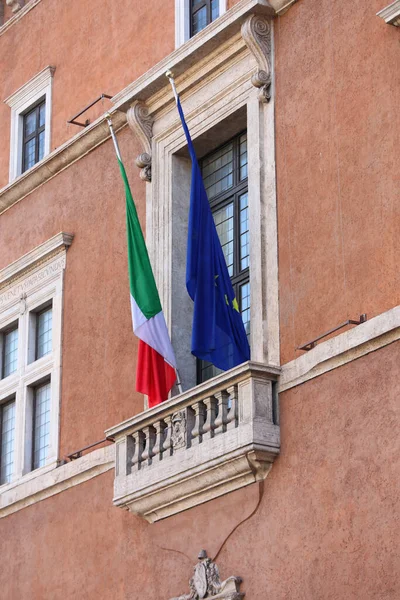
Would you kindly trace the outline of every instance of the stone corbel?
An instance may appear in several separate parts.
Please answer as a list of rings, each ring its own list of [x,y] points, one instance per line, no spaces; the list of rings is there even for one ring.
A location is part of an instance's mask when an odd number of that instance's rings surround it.
[[[241,31],[242,36],[247,46],[256,59],[259,69],[252,77],[251,81],[254,86],[260,89],[259,96],[260,101],[265,102],[269,102],[271,98],[271,84],[272,78],[271,59],[271,28],[270,24],[267,20],[260,16],[253,14],[246,19],[242,26]]]
[[[22,0],[6,0],[6,4],[11,7],[13,13],[17,12],[18,11],[23,7],[24,3],[24,1]]]
[[[152,129],[154,120],[149,113],[148,107],[142,101],[135,101],[127,112],[127,122],[134,133],[139,139],[143,147],[143,151],[136,159],[135,164],[141,169],[140,174],[140,178],[145,181],[151,182],[151,149]]]

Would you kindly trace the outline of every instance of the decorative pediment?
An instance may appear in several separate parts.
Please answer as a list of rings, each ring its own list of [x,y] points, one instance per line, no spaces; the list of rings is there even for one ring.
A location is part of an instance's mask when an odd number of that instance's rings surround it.
[[[241,600],[245,595],[240,589],[240,585],[242,581],[240,577],[232,576],[221,582],[218,566],[211,558],[207,557],[207,551],[201,550],[198,556],[198,562],[195,566],[193,575],[189,582],[189,593],[170,600],[201,600],[205,599],[224,600]]]

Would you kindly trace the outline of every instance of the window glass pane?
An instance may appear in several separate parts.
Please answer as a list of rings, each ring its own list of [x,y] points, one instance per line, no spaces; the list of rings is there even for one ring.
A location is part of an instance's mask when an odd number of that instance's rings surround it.
[[[39,139],[38,159],[39,160],[43,159],[44,153],[45,133],[45,131],[44,131],[40,133],[38,137]]]
[[[35,163],[35,138],[30,139],[25,145],[24,150],[24,169],[26,170],[32,167]]]
[[[36,388],[35,393],[34,418],[34,425],[33,437],[34,441],[33,450],[33,469],[35,469],[45,465],[48,450],[50,434],[50,383],[47,383]]]
[[[211,0],[211,21],[214,21],[219,15],[219,0]]]
[[[226,261],[230,277],[233,276],[234,246],[234,230],[233,203],[230,204],[214,212],[213,215],[219,237]]]
[[[247,178],[248,174],[247,165],[248,167],[247,150],[247,134],[243,134],[240,138],[239,149],[240,174],[240,180]]]
[[[15,401],[5,404],[0,407],[1,427],[0,465],[0,484],[2,484],[10,482],[14,469],[14,450],[15,428]]]
[[[37,342],[36,359],[40,358],[51,352],[52,348],[52,308],[50,308],[42,312],[37,315]]]
[[[209,199],[211,199],[220,193],[229,189],[233,186],[233,170],[234,166],[233,161],[233,145],[232,143],[215,152],[205,159],[202,164],[203,168],[202,171],[205,188]]]
[[[18,360],[18,329],[16,328],[11,331],[4,333],[3,344],[3,377],[7,377],[9,375],[13,373],[17,370]]]
[[[241,313],[247,336],[249,339],[250,331],[250,283],[248,282],[240,286],[240,307]]]
[[[34,109],[34,110],[26,115],[25,114],[24,121],[24,131],[25,137],[34,133],[36,129],[36,109]]]
[[[239,197],[240,204],[239,232],[240,238],[240,269],[241,271],[249,267],[249,233],[248,210],[248,196],[247,192]]]
[[[194,35],[206,27],[207,23],[207,8],[208,7],[204,6],[197,11],[193,13],[192,20],[192,34]]]
[[[41,104],[39,108],[39,127],[41,127],[45,125],[45,102]]]

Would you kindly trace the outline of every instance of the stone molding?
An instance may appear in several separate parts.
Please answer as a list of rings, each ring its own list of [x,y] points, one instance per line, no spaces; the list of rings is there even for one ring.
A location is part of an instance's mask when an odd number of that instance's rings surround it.
[[[31,0],[27,2],[16,2],[16,4],[23,4],[23,6],[15,12],[15,14],[3,24],[0,27],[0,36],[4,34],[7,30],[15,24],[26,14],[43,0]],[[10,0],[13,2],[15,0]]]
[[[140,178],[145,181],[151,182],[151,147],[152,131],[154,119],[150,114],[146,104],[137,100],[132,105],[127,112],[127,121],[130,128],[138,138],[144,151],[136,158],[136,165],[141,169],[140,174]]]
[[[241,600],[246,595],[240,592],[240,585],[242,581],[241,577],[231,576],[226,580],[221,582],[218,566],[212,559],[208,557],[206,550],[201,550],[198,556],[198,562],[195,566],[193,575],[189,582],[190,593],[170,600],[201,600],[205,598],[220,600]]]
[[[400,339],[400,305],[345,332],[319,344],[314,348],[296,359],[283,365],[277,391],[282,392],[323,374],[377,350]]]
[[[116,441],[116,470],[114,488],[114,505],[126,508],[150,522],[154,522],[198,505],[202,503],[265,478],[268,474],[280,448],[279,425],[275,424],[272,385],[279,375],[279,369],[252,362],[248,362],[138,415],[108,430],[106,436]],[[180,417],[176,429],[176,415],[184,413],[184,428]]]
[[[0,190],[0,214],[25,197],[69,166],[86,155],[98,146],[110,138],[110,133],[106,118],[102,116],[72,138],[53,151],[27,171]],[[126,125],[126,114],[113,110],[111,114],[114,130],[116,132]]]
[[[243,24],[241,30],[242,36],[247,46],[256,59],[259,69],[251,78],[252,83],[255,87],[260,88],[259,99],[264,102],[269,102],[271,98],[272,68],[271,63],[271,25],[267,20],[257,15],[252,14]]]
[[[33,94],[34,96],[38,90],[41,91],[43,87],[47,85],[49,81],[54,75],[56,67],[52,66],[47,66],[41,71],[12,94],[3,101],[12,108],[17,108],[22,105],[24,105],[27,99],[29,100]]]
[[[126,112],[134,100],[146,101],[164,88],[171,89],[164,73],[169,69],[173,71],[176,83],[179,83],[178,78],[186,73],[193,65],[198,63],[212,53],[236,34],[240,32],[241,25],[248,16],[254,13],[266,17],[274,15],[274,11],[267,0],[241,0],[224,14],[162,60],[144,74],[113,97],[112,101],[116,109]],[[201,82],[201,74],[197,79]],[[172,100],[172,90],[170,94]]]
[[[63,248],[67,249],[72,243],[74,235],[64,232],[60,232],[21,257],[6,267],[0,270],[0,290],[3,286],[3,284],[10,284],[15,278],[26,274],[28,270],[39,265],[45,260],[46,260],[56,251]]]
[[[91,479],[114,468],[114,446],[108,446],[96,450],[82,457],[58,467],[54,464],[32,472],[26,475],[19,481],[9,485],[0,487],[0,519],[15,512]]]
[[[377,13],[377,17],[378,16],[384,19],[387,24],[390,24],[395,26],[400,27],[400,0],[395,0],[394,2]]]
[[[162,97],[161,105],[165,106],[166,99],[172,102],[173,95],[165,76],[166,71],[172,67],[177,84],[180,84],[179,78],[180,74],[189,86],[200,81],[222,63],[216,58],[221,47],[226,46],[225,54],[231,52],[230,58],[235,59],[235,52],[242,52],[246,47],[240,36],[240,28],[244,20],[252,13],[272,17],[274,12],[268,0],[241,0],[237,4],[199,33],[169,55],[112,98],[114,108],[110,111],[115,133],[124,126],[127,118],[125,114],[137,99],[149,106],[148,99]],[[110,134],[106,119],[102,116],[49,154],[41,161],[0,190],[0,213],[22,199],[63,170],[109,139]],[[29,3],[0,29],[0,35],[10,22],[34,4]],[[196,76],[192,64],[202,65]],[[188,70],[193,72],[189,81],[187,77]],[[208,62],[211,53],[214,57]],[[154,115],[151,108],[149,114]],[[210,68],[206,67],[210,61]]]

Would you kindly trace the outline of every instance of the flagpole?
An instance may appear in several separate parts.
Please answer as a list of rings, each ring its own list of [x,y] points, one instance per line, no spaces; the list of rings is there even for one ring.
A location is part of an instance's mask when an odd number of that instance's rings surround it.
[[[105,115],[110,131],[113,142],[115,149],[116,154],[120,162],[122,163],[122,160],[120,152],[119,147],[115,133],[113,129],[112,124],[111,116],[109,112],[108,111]],[[176,384],[178,388],[180,394],[182,394],[183,393],[181,381],[178,369],[175,368],[176,376],[177,377]],[[175,88],[175,92],[176,94],[176,90]]]

